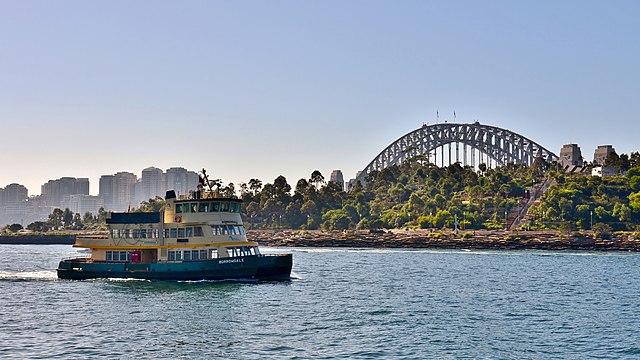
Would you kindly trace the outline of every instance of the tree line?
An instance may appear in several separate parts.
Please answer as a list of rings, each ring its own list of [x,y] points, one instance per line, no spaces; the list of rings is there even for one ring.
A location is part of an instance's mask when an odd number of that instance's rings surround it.
[[[426,156],[417,156],[402,163],[369,174],[364,185],[357,181],[349,192],[345,192],[342,185],[326,180],[319,170],[312,171],[309,178],[301,178],[292,187],[284,176],[279,176],[269,184],[255,178],[236,187],[232,182],[224,186],[218,179],[216,187],[222,197],[238,197],[243,200],[242,213],[247,228],[321,229],[325,230],[348,229],[413,228],[452,228],[456,226],[465,229],[504,229],[506,225],[506,214],[513,214],[546,180],[552,183],[547,192],[529,208],[523,227],[529,229],[565,229],[569,231],[601,228],[605,231],[618,230],[634,230],[640,223],[640,157],[637,152],[628,156],[613,154],[607,158],[604,165],[615,169],[617,175],[604,177],[591,176],[590,169],[593,165],[589,163],[581,173],[567,173],[556,163],[549,163],[537,158],[532,166],[514,164],[493,168],[481,163],[477,169],[456,163],[446,167],[439,167],[429,162]],[[26,228],[33,231],[104,229],[107,212],[102,209],[96,214],[75,214],[68,209],[55,209],[46,221],[30,223]],[[144,201],[135,211],[160,211],[165,203],[162,198]],[[14,224],[4,228],[12,231],[21,225]]]

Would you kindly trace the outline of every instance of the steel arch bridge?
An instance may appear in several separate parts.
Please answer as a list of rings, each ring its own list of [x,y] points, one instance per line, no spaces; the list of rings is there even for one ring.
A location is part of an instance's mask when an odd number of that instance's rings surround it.
[[[385,168],[402,162],[418,155],[427,155],[429,160],[434,156],[434,164],[438,158],[437,149],[441,147],[441,165],[445,165],[445,146],[449,145],[448,154],[449,165],[460,161],[460,145],[463,145],[463,165],[468,165],[467,159],[472,167],[476,166],[476,151],[481,159],[477,164],[483,163],[484,155],[490,168],[493,161],[498,167],[511,163],[532,165],[535,159],[540,157],[549,162],[559,160],[558,156],[540,145],[523,136],[508,130],[493,126],[481,125],[478,121],[471,124],[457,123],[441,123],[422,127],[407,134],[392,143],[377,156],[357,175],[356,180],[363,182],[371,172],[381,170]],[[452,163],[452,144],[455,144],[455,161]]]

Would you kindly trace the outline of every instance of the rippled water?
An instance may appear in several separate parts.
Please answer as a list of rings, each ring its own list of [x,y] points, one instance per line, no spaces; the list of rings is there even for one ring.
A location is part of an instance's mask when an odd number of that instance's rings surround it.
[[[455,251],[307,249],[265,249],[272,252],[294,251],[294,280],[282,283],[193,282],[188,283],[109,280],[79,281],[57,280],[54,270],[60,258],[74,255],[76,250],[68,246],[16,246],[0,245],[0,358],[249,358],[545,358],[579,359],[590,358],[640,358],[640,279],[639,274],[640,256],[626,253],[607,253],[520,251]]]

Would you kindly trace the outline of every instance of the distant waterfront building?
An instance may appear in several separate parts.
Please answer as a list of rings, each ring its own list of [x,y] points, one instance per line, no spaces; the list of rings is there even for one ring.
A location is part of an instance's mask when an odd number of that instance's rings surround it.
[[[102,198],[104,202],[105,209],[109,210],[113,209],[114,201],[114,175],[104,175],[100,177],[99,184],[99,194],[98,196]]]
[[[193,171],[188,171],[181,167],[174,167],[166,170],[165,179],[165,190],[174,190],[177,195],[186,195],[191,191],[196,190],[199,182],[199,178],[197,173]]]
[[[611,153],[615,152],[615,150],[612,145],[602,145],[597,147],[594,153],[594,156],[593,161],[594,165],[604,165],[605,162],[607,158]]]
[[[146,201],[154,198],[158,196],[163,197],[165,193],[164,173],[161,169],[153,167],[149,167],[143,170],[142,170],[140,194],[136,193],[137,197],[140,201]]]
[[[135,207],[136,205],[134,197],[134,191],[137,178],[135,174],[127,172],[119,172],[114,175],[113,201],[114,199],[113,210],[116,211],[126,211],[131,207]]]
[[[6,186],[2,194],[2,203],[6,205],[10,204],[14,204],[24,202],[28,199],[28,190],[25,186],[15,183]]]
[[[135,174],[127,172],[119,172],[113,175],[105,175],[101,176],[99,186],[99,196],[103,199],[105,209],[113,211],[125,211],[132,207],[138,206],[135,200],[135,185],[138,177]]]
[[[343,174],[341,170],[333,170],[330,176],[330,180],[329,181],[339,184],[344,191],[344,179]]]
[[[15,223],[24,224],[25,218],[27,218],[29,212],[27,207],[28,205],[28,191],[26,187],[19,184],[14,183],[6,186],[4,189],[0,188],[0,204],[1,202],[0,211],[0,222],[2,225]]]
[[[85,195],[89,194],[89,178],[62,177],[61,179],[51,180],[41,186],[41,192],[45,206],[60,207],[64,200],[70,196],[78,194]]]
[[[565,168],[570,167],[583,167],[583,160],[579,146],[576,144],[567,144],[562,147],[560,152],[559,159],[560,164]]]
[[[90,212],[94,214],[97,214],[100,208],[105,206],[103,198],[99,196],[94,196],[81,194],[77,194],[68,196],[66,200],[65,207],[69,208],[73,213],[78,213],[83,216],[86,212]]]

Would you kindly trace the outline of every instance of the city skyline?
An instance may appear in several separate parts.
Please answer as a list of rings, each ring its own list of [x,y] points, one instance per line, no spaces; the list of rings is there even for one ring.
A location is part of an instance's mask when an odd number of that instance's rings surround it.
[[[7,135],[0,145],[0,186],[23,184],[33,196],[47,180],[65,177],[90,178],[90,193],[96,195],[99,176],[155,166],[164,170],[176,166],[199,170],[205,167],[212,177],[237,184],[257,178],[266,183],[283,174],[291,184],[318,169],[327,179],[333,169],[341,169],[347,181],[390,143],[425,123],[448,120],[469,123],[475,120],[521,133],[557,154],[564,144],[577,143],[588,160],[597,146],[611,143],[619,154],[638,151],[640,107],[636,101],[640,77],[636,69],[640,52],[636,35],[640,29],[635,17],[640,5],[632,0],[607,3],[582,1],[514,3],[505,1],[465,2],[277,2],[206,2],[186,4],[174,2],[50,2],[0,2],[0,42],[4,55],[0,60],[0,115]]]

